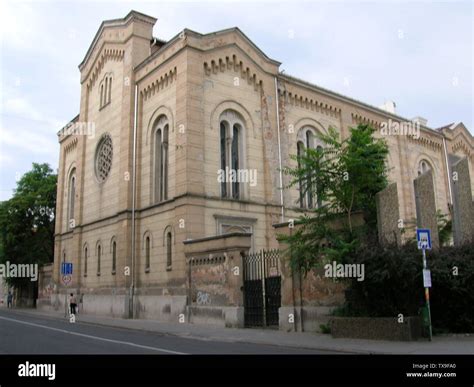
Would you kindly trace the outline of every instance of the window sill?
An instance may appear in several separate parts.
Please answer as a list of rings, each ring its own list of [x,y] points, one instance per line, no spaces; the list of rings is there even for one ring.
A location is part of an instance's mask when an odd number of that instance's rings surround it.
[[[114,270],[110,273],[113,275],[116,275],[116,270]]]
[[[172,271],[172,266],[167,266],[166,269],[166,271]]]
[[[149,273],[150,272],[150,268],[145,268],[145,273]]]
[[[100,107],[99,110],[100,111],[102,110],[111,104],[110,100],[109,102],[108,102]]]
[[[97,272],[97,276],[101,276],[101,273],[99,272]]]

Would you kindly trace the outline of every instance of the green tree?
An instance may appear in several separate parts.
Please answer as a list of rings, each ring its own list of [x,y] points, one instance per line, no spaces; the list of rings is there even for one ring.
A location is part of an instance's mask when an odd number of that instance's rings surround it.
[[[33,163],[33,168],[22,176],[18,182],[12,198],[0,203],[0,236],[2,249],[0,249],[0,263],[8,262],[18,264],[37,264],[41,265],[53,261],[54,257],[54,224],[55,214],[57,177],[48,164],[41,164]],[[19,287],[29,285],[29,279],[6,277],[7,282],[12,286]]]
[[[289,236],[280,235],[279,239],[289,245],[287,253],[290,253],[292,266],[305,272],[327,261],[343,262],[350,252],[354,250],[363,236],[369,232],[376,232],[376,217],[375,194],[387,186],[387,175],[386,158],[389,150],[384,140],[374,138],[374,129],[368,125],[361,125],[350,129],[350,135],[346,140],[341,140],[336,130],[330,127],[328,134],[317,134],[323,146],[316,149],[305,149],[302,155],[291,157],[297,161],[297,168],[285,167],[283,172],[293,177],[289,186],[299,186],[304,197],[308,192],[316,193],[320,205],[300,217],[297,221],[299,227]],[[365,227],[355,227],[353,217],[355,212],[361,212],[365,222]]]

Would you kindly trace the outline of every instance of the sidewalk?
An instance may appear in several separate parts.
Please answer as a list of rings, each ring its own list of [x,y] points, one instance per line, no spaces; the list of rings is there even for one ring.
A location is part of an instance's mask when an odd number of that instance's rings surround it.
[[[435,336],[432,341],[402,342],[354,339],[334,339],[331,335],[306,332],[285,332],[268,329],[247,329],[227,328],[205,325],[191,324],[167,323],[154,320],[112,318],[92,315],[79,315],[76,316],[76,323],[83,323],[128,329],[133,329],[168,335],[211,341],[238,342],[254,343],[334,351],[345,353],[368,354],[474,354],[474,335]],[[14,309],[13,311],[37,316],[69,320],[64,317],[64,312],[54,312],[38,311],[34,309]]]

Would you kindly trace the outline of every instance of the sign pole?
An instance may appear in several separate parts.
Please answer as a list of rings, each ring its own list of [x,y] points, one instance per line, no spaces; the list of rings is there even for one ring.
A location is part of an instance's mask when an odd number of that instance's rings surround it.
[[[425,297],[426,305],[428,313],[429,325],[429,340],[432,341],[432,328],[431,317],[430,304],[429,291],[429,287],[425,287]],[[422,249],[423,255],[423,269],[427,271],[426,251],[425,247]]]

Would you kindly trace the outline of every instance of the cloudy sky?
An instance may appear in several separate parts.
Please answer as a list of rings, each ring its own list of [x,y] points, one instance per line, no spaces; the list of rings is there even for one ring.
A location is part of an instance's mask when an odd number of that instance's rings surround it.
[[[82,60],[102,20],[124,17],[132,9],[157,17],[154,36],[167,40],[186,27],[204,33],[237,26],[270,57],[281,62],[286,73],[376,106],[387,100],[396,101],[398,114],[407,118],[422,116],[428,119],[428,126],[436,128],[449,123],[462,121],[474,134],[473,93],[473,56],[474,14],[472,1],[435,2],[381,1],[358,2],[352,1],[323,2],[319,1],[218,1],[129,2],[93,1],[13,1],[3,0],[0,4],[1,61],[0,74],[0,201],[10,198],[17,178],[30,169],[32,162],[48,162],[56,171],[59,153],[56,132],[78,113],[80,93],[78,65]]]

